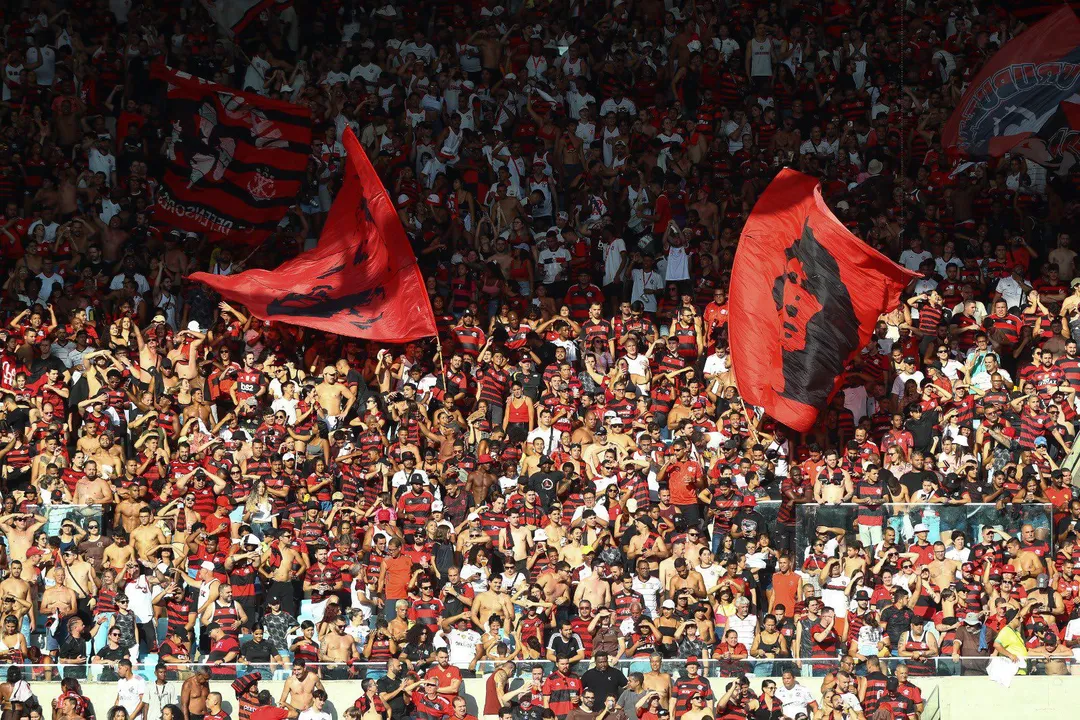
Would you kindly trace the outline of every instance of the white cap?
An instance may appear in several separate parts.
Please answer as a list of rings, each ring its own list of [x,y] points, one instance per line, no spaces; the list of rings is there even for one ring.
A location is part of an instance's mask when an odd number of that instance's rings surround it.
[[[616,412],[612,410],[607,410],[604,414],[604,420],[612,420],[618,418],[618,416]]]
[[[197,321],[192,320],[188,324],[187,329],[192,332],[201,332],[200,326]]]
[[[676,606],[674,600],[669,599],[662,602],[662,608],[675,609]]]
[[[474,520],[479,520],[480,518],[479,514],[472,512],[474,513],[470,513],[467,517],[467,521],[470,522]]]
[[[444,505],[442,501],[437,500],[432,502],[431,507],[431,512],[439,512],[444,510]]]
[[[548,536],[545,530],[541,529],[537,529],[534,533],[533,538],[534,542],[544,541],[548,541]]]
[[[914,533],[929,532],[929,527],[924,523],[919,523],[914,526],[913,531]]]
[[[257,546],[261,544],[261,542],[257,536],[253,534],[248,534],[242,540],[243,544],[248,545],[253,545]]]
[[[517,77],[515,73],[508,73],[504,75],[504,80],[517,80]]]
[[[615,415],[615,416],[609,419],[609,422],[616,425],[622,425],[623,421],[619,416]]]
[[[289,453],[285,453],[282,457],[282,462],[284,462],[290,460],[295,460],[295,456],[294,453],[288,452]]]
[[[407,194],[402,193],[398,195],[396,202],[399,205],[404,205],[408,203],[410,199]]]

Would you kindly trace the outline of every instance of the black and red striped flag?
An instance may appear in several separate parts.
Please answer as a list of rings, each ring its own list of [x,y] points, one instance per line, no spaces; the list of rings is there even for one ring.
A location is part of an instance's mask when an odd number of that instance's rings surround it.
[[[158,64],[153,68],[151,76],[168,84],[167,113],[173,130],[166,144],[167,167],[155,211],[155,219],[174,228],[203,233],[214,239],[254,244],[262,241],[278,225],[288,208],[296,202],[304,178],[311,145],[311,116],[308,108],[237,91]]]

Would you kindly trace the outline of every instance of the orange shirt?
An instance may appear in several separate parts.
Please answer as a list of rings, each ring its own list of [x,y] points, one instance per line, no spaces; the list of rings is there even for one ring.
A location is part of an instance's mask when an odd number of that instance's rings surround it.
[[[461,675],[460,670],[453,666],[448,665],[445,669],[435,663],[426,673],[425,678],[434,678],[437,682],[439,687],[445,687],[451,684],[455,680],[461,680]],[[449,700],[457,696],[457,693],[440,693]]]
[[[772,577],[773,595],[773,605],[783,605],[785,609],[785,617],[793,617],[799,585],[802,577],[793,571],[786,573],[775,572]]]
[[[676,462],[672,463],[673,467],[668,472],[666,476],[671,497],[671,504],[676,505],[691,505],[698,502],[698,490],[697,481],[703,477],[702,467],[696,461],[687,461],[682,463]]]
[[[385,574],[384,597],[389,600],[407,599],[407,586],[410,580],[413,563],[412,558],[403,552],[398,558],[389,557],[383,558],[383,564],[385,568]]]

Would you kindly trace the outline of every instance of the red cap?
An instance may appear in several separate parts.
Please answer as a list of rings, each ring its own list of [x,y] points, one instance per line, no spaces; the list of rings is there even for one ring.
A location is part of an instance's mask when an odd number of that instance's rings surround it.
[[[227,496],[219,496],[216,500],[216,505],[219,507],[232,507],[233,503]]]

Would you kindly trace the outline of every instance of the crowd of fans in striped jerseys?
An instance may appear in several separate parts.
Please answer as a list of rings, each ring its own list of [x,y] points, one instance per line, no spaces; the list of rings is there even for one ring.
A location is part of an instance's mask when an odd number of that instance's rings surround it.
[[[910,675],[984,674],[993,655],[1048,675],[1068,672],[1080,640],[1080,503],[1071,486],[1080,368],[1080,280],[1070,229],[1078,207],[1072,182],[1018,156],[972,164],[940,144],[940,132],[968,79],[1022,24],[991,2],[682,2],[313,2],[300,13],[279,2],[232,40],[194,2],[77,0],[6,11],[7,43],[0,114],[0,252],[4,255],[0,363],[0,530],[7,537],[0,594],[0,660],[40,679],[115,679],[137,686],[141,664],[161,662],[159,685],[184,676],[183,720],[217,713],[205,681],[251,670],[289,675],[280,710],[319,720],[322,680],[366,678],[353,713],[364,720],[466,718],[463,677],[486,678],[484,714],[520,720],[918,717],[923,699]],[[742,224],[768,181],[785,165],[819,177],[835,214],[865,242],[921,274],[879,326],[813,430],[797,434],[741,402],[728,353],[726,287]],[[224,275],[277,264],[317,239],[340,179],[344,128],[352,127],[385,180],[427,279],[441,340],[390,347],[261,321],[184,278],[195,269]],[[304,190],[267,244],[243,249],[153,223],[167,127],[149,73],[150,62],[167,54],[171,66],[238,88],[312,106],[317,127]],[[74,699],[57,707],[64,720],[87,713]],[[812,694],[798,679],[824,677]]]

